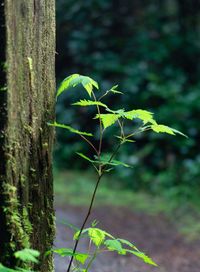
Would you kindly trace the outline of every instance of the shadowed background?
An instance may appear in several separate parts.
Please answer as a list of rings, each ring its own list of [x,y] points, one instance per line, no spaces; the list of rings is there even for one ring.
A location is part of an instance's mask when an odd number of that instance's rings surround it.
[[[141,108],[154,112],[157,121],[175,128],[190,136],[186,139],[180,136],[162,135],[150,133],[142,134],[136,138],[136,143],[128,144],[121,151],[118,158],[127,163],[132,164],[133,168],[118,167],[115,172],[105,181],[97,202],[97,206],[103,205],[132,207],[140,213],[157,214],[165,213],[185,235],[186,233],[195,239],[200,231],[199,216],[199,202],[200,188],[199,183],[200,169],[199,140],[200,134],[200,90],[200,4],[199,0],[152,0],[148,1],[128,0],[89,0],[85,1],[57,0],[57,62],[56,69],[58,85],[64,78],[73,73],[78,73],[90,76],[100,83],[100,87],[105,91],[114,85],[119,83],[119,89],[124,95],[109,96],[105,101],[112,109],[124,108],[128,110]],[[75,152],[81,152],[91,155],[89,148],[72,135],[57,129],[57,142],[55,150],[55,185],[58,205],[85,206],[88,202],[88,196],[93,190],[92,176],[85,161],[80,161]],[[70,104],[82,98],[81,92],[78,88],[59,98],[57,109],[57,119],[62,123],[71,124],[82,131],[91,131],[96,135],[98,134],[96,121],[92,119],[95,113],[94,109],[73,108]],[[103,145],[105,152],[111,152],[113,145],[112,136],[115,132],[115,127],[107,129]],[[184,271],[193,272],[197,270],[186,267]],[[172,272],[179,271],[174,268],[170,268]],[[126,126],[132,126],[130,121]]]

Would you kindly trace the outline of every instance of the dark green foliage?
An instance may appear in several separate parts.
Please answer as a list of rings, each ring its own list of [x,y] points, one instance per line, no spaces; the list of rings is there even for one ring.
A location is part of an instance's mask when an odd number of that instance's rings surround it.
[[[121,104],[126,105],[127,110],[134,108],[146,108],[151,112],[156,112],[159,123],[163,123],[181,130],[188,135],[189,139],[182,137],[177,140],[172,137],[163,137],[149,133],[138,136],[137,145],[123,147],[122,159],[131,164],[135,164],[134,168],[124,169],[118,168],[117,175],[123,177],[125,185],[135,189],[147,189],[153,192],[160,192],[161,190],[170,196],[179,196],[185,200],[199,194],[198,178],[200,171],[199,145],[198,141],[200,128],[198,117],[200,113],[200,84],[199,75],[200,71],[199,18],[200,9],[198,1],[180,1],[176,0],[164,1],[141,1],[137,0],[133,1],[126,0],[122,2],[113,0],[77,1],[57,0],[57,7],[58,18],[57,29],[58,45],[57,70],[58,80],[76,71],[81,74],[88,74],[97,81],[102,82],[103,90],[112,88],[111,82],[120,82],[119,90],[127,93],[123,96],[113,96],[111,93],[106,102],[112,102],[112,108],[120,108]],[[89,108],[67,107],[71,103],[76,102],[83,98],[79,92],[73,93],[76,97],[73,101],[66,94],[66,99],[59,104],[58,110],[59,120],[68,123],[76,115],[76,129],[91,131],[96,136],[96,129],[95,124],[89,123],[86,117],[90,112],[92,117],[94,113],[93,107]],[[72,135],[68,137],[58,130],[57,161],[60,166],[72,165],[72,159],[74,167],[86,167],[77,162],[73,151],[80,147]],[[115,133],[115,129],[111,128],[104,136],[107,140],[103,147],[109,152],[111,144],[109,135]],[[68,145],[62,145],[64,141]],[[66,75],[66,66],[68,74]]]

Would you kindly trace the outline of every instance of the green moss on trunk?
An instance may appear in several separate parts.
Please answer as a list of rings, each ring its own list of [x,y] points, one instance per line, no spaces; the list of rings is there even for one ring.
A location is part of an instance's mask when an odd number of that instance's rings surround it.
[[[54,118],[54,92],[55,88],[54,71],[55,36],[55,0],[39,0],[35,1],[19,0],[1,0],[1,12],[6,28],[1,28],[1,35],[7,42],[3,50],[7,68],[6,73],[1,70],[1,75],[5,74],[3,85],[7,85],[7,90],[4,95],[4,100],[0,100],[0,112],[4,112],[5,118],[0,121],[0,139],[1,143],[0,152],[1,158],[0,173],[1,225],[4,237],[0,237],[1,250],[0,261],[12,267],[16,264],[12,257],[12,253],[16,250],[27,247],[38,249],[41,253],[41,262],[36,268],[40,271],[53,271],[52,256],[44,258],[45,251],[51,248],[53,241],[54,229],[53,191],[52,178],[52,149],[54,132],[46,123]]]

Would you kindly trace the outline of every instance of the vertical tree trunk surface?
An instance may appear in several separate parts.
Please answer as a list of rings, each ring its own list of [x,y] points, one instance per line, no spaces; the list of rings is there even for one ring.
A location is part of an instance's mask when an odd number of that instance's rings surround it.
[[[37,269],[41,271],[53,271],[52,256],[44,258],[44,252],[52,247],[54,232],[53,194],[52,175],[52,154],[53,132],[52,128],[48,127],[47,122],[54,118],[54,105],[55,75],[54,70],[55,40],[55,0],[0,0],[0,41],[3,48],[0,53],[1,58],[0,69],[0,142],[0,214],[0,262],[11,267],[15,267],[15,260],[12,256],[14,251],[24,248],[29,247],[39,250],[41,254],[41,261]]]

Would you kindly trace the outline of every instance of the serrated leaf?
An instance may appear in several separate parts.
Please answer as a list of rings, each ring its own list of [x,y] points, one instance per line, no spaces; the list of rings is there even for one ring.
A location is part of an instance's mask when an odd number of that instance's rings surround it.
[[[154,266],[158,266],[153,260],[142,252],[141,252],[130,250],[127,249],[126,251],[136,256],[141,259],[146,263]]]
[[[139,109],[130,111],[124,113],[124,117],[130,120],[132,120],[136,118],[137,118],[143,121],[144,124],[148,123],[155,124],[156,124],[156,122],[153,118],[153,113],[150,112],[145,110]]]
[[[188,138],[188,136],[178,130],[177,130],[173,128],[171,128],[175,134],[178,134],[187,138]]]
[[[92,226],[93,227],[94,227],[99,223],[96,219],[94,220],[93,220],[91,224]]]
[[[122,246],[120,242],[116,239],[114,240],[109,239],[104,242],[104,243],[107,248],[111,251],[116,251],[120,254],[126,254],[126,250],[122,248]]]
[[[84,253],[76,253],[74,257],[74,258],[82,264],[84,264],[87,259],[88,259],[89,255]]]
[[[126,245],[132,248],[133,248],[138,251],[138,249],[129,241],[124,239],[118,238],[117,240]]]
[[[96,162],[90,159],[90,158],[83,154],[82,153],[76,152],[76,154],[77,154],[84,159],[90,162]]]
[[[53,252],[58,254],[59,256],[64,257],[70,256],[74,256],[75,259],[81,263],[84,264],[87,259],[89,256],[88,254],[77,252],[74,254],[73,255],[73,250],[69,248],[60,248],[58,249],[54,249]]]
[[[112,160],[112,163],[116,165],[114,166],[119,166],[120,165],[125,167],[130,168],[131,166],[125,163],[118,160]]]
[[[94,87],[97,89],[99,89],[98,83],[91,78],[90,77],[77,74],[73,74],[64,79],[61,84],[59,88],[58,89],[57,93],[57,97],[64,91],[69,89],[69,88],[77,86],[78,84],[82,84],[82,85],[89,95],[90,97],[93,90],[93,86]]]
[[[118,85],[114,85],[109,91],[115,94],[115,93],[120,94],[124,94],[120,91],[116,90],[118,87]]]
[[[97,156],[94,157],[97,159],[95,162],[98,163],[105,165],[118,166],[120,165],[126,167],[131,167],[131,166],[125,163],[118,160],[114,160],[114,158],[112,161],[108,161],[110,160],[110,155],[108,154],[102,154],[100,158],[100,159],[99,161]]]
[[[159,124],[155,124],[150,126],[153,131],[157,133],[165,133],[170,134],[176,136],[174,135],[179,134],[187,138],[188,138],[187,135],[186,135],[181,132],[177,130],[172,128],[165,125]]]
[[[105,129],[110,126],[114,124],[119,118],[119,115],[114,114],[110,114],[110,113],[108,114],[97,114],[95,118],[100,118],[103,124],[104,129]]]
[[[93,243],[98,247],[102,244],[105,239],[105,232],[103,230],[96,228],[89,228],[88,230],[88,234]]]
[[[63,124],[60,124],[56,122],[52,123],[48,123],[49,126],[57,127],[61,128],[66,129],[73,133],[86,136],[90,136],[90,137],[94,135],[92,134],[87,132],[83,132],[73,128],[71,126]]]
[[[103,232],[104,232],[105,236],[109,237],[113,239],[115,239],[114,236],[113,236],[105,231],[98,228],[94,228],[99,230]],[[77,231],[74,235],[73,239],[76,240],[78,239],[80,231]],[[81,236],[87,232],[90,231],[88,230],[92,228],[87,228],[82,231]]]
[[[128,142],[132,142],[130,143],[137,142],[135,140],[127,139],[124,137],[120,137],[122,136],[115,135],[116,138],[121,139],[119,140],[123,143]]]
[[[72,105],[79,106],[91,106],[95,105],[93,106],[97,105],[107,108],[107,107],[108,106],[103,103],[98,101],[94,101],[83,99],[85,100],[81,100],[77,102],[72,104]]]
[[[38,258],[40,254],[37,250],[29,249],[25,249],[18,251],[14,253],[14,256],[22,261],[27,262],[29,262],[38,263],[38,259],[36,258]]]
[[[74,234],[73,239],[73,240],[77,240],[79,237],[80,231],[78,231]],[[87,232],[88,232],[89,228],[85,228],[87,229],[83,229],[81,233],[81,236]]]
[[[175,135],[175,134],[171,128],[167,126],[164,125],[154,124],[155,125],[151,125],[151,128],[154,132],[159,133],[165,133],[173,135]]]

